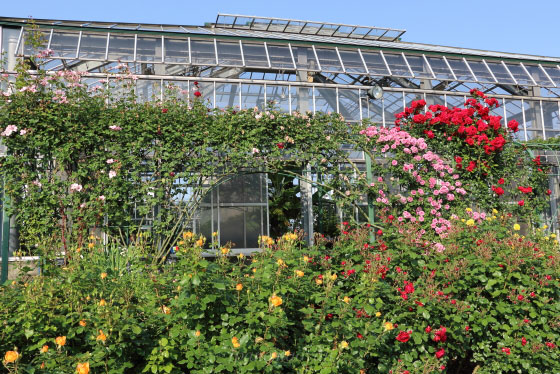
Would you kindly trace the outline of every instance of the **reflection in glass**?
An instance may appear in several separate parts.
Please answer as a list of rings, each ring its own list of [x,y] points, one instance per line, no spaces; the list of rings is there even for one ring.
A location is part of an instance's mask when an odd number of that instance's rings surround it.
[[[134,37],[130,36],[110,35],[109,41],[108,58],[110,60],[117,60],[122,62],[129,61],[133,61],[134,55]]]
[[[137,36],[136,53],[136,60],[146,62],[161,62],[162,58],[161,45],[162,45],[161,38],[151,37],[145,37]]]
[[[214,45],[213,41],[191,39],[190,46],[191,44],[191,52],[192,64],[205,65],[216,65],[216,58]]]
[[[82,38],[80,44],[80,50],[79,57],[85,59],[99,59],[103,60],[105,59],[107,40],[107,34],[95,34],[83,33]]]
[[[56,57],[67,58],[76,58],[79,35],[78,33],[53,32],[50,48],[53,52],[52,56]]]
[[[165,57],[165,62],[172,63],[188,64],[189,62],[188,39],[176,39],[165,37],[164,41]]]
[[[380,52],[372,52],[366,51],[368,52],[362,50],[362,55],[369,71],[370,75],[381,75],[385,76],[390,74],[383,59]]]
[[[243,66],[243,62],[241,56],[241,51],[240,44],[235,42],[222,42],[217,42],[218,58],[218,64],[226,66]]]

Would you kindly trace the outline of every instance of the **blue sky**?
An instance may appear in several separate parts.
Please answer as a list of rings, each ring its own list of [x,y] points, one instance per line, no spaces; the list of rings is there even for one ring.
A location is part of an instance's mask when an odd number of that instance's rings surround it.
[[[535,0],[530,2],[519,0],[425,0],[421,1],[403,0],[391,1],[368,0],[310,1],[300,0],[252,1],[230,0],[183,1],[161,0],[157,1],[79,0],[70,1],[54,0],[29,0],[25,1],[3,0],[0,9],[0,16],[45,18],[81,20],[198,25],[214,21],[218,12],[298,19],[407,29],[403,40],[412,42],[560,57],[559,27],[560,0]]]

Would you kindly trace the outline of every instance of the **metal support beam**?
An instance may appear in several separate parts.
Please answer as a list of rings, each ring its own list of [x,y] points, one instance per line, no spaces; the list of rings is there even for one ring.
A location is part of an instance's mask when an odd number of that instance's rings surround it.
[[[307,164],[302,172],[302,176],[306,179],[300,179],[300,189],[302,205],[303,228],[306,235],[306,243],[308,246],[312,246],[314,242],[314,227],[313,204],[313,196],[312,185],[310,182],[312,179],[312,175],[311,168],[309,164]]]
[[[0,278],[0,284],[2,284],[7,280],[8,274],[9,249],[10,229],[10,220],[6,213],[8,203],[7,198],[4,193],[5,189],[5,183],[3,175],[2,177],[2,183],[1,200],[2,204],[1,221],[0,219],[1,225],[0,229],[1,231],[0,239],[1,237],[1,254],[2,262]]]
[[[365,153],[366,169],[366,176],[368,184],[373,183],[372,162],[371,158],[370,158],[369,154]],[[373,201],[368,193],[367,201],[368,205],[368,223],[372,226],[375,222],[375,215]],[[371,243],[375,240],[375,236],[374,232],[373,227],[370,227],[369,238]]]

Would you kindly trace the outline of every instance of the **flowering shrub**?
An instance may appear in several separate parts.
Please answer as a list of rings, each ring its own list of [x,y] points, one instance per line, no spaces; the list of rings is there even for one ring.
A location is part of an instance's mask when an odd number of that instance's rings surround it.
[[[213,262],[203,258],[193,236],[177,246],[177,262],[159,269],[144,264],[138,255],[131,255],[128,267],[114,268],[97,246],[84,251],[65,268],[46,267],[44,276],[19,280],[0,290],[0,352],[6,352],[6,367],[30,373],[43,367],[54,372],[71,372],[86,366],[91,373],[107,372],[200,373],[206,372],[259,373],[297,372],[302,373],[517,373],[551,373],[559,370],[560,323],[558,319],[560,256],[554,234],[546,234],[540,228],[528,237],[520,237],[509,214],[494,212],[485,217],[468,210],[450,221],[446,237],[441,239],[446,251],[419,252],[414,244],[416,223],[387,223],[374,246],[368,243],[368,230],[346,228],[347,233],[330,243],[318,237],[315,248],[302,247],[299,235],[292,234],[276,239],[261,237],[262,252],[250,258],[230,256],[227,246]]]

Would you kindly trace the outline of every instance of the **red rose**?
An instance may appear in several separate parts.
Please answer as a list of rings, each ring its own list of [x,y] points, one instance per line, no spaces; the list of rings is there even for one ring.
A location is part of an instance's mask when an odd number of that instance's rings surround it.
[[[508,128],[514,133],[519,131],[519,124],[516,120],[512,120],[508,122]]]
[[[444,356],[445,352],[443,348],[442,348],[437,351],[436,351],[435,355],[437,359],[439,359]]]
[[[195,91],[194,94],[196,97],[200,97],[203,95],[199,92],[201,91]]]
[[[521,342],[522,346],[525,346],[527,343],[527,341],[525,337],[522,337]]]
[[[403,343],[407,342],[410,338],[410,333],[405,331],[400,331],[396,338],[398,341]]]
[[[510,348],[504,347],[503,349],[502,347],[502,352],[506,353],[508,355],[512,354],[511,353],[511,352]]]
[[[467,171],[472,172],[476,167],[476,163],[474,161],[470,161],[468,167],[466,169]]]
[[[549,188],[546,192],[547,195],[551,195],[551,191],[552,192]]]
[[[524,200],[520,200],[519,202],[518,200],[518,205],[520,206],[524,206]]]
[[[429,326],[428,325],[425,329],[425,330],[426,333],[430,333],[432,330],[433,329]]]
[[[276,144],[279,149],[284,149],[284,144],[285,143],[281,142]]]
[[[199,82],[198,84],[198,81],[194,81],[193,84],[196,86],[198,86]]]
[[[518,295],[518,297],[517,297],[519,301],[521,301],[525,298],[524,297],[523,295]]]
[[[503,185],[505,182],[506,181],[502,178],[501,177],[498,181],[498,184]]]
[[[380,228],[377,232],[378,237],[379,236],[382,236],[383,234],[383,232]]]
[[[498,187],[492,186],[492,190],[499,196],[503,195],[504,193],[504,191],[502,187]]]
[[[162,113],[167,113],[168,111],[168,109],[167,108],[163,108],[162,111]]]
[[[357,338],[362,339],[363,339],[363,335],[359,333],[357,334]]]
[[[447,338],[446,333],[446,328],[442,326],[439,327],[441,328],[437,330],[434,335],[433,340],[437,342],[442,341],[440,342],[445,342]]]

